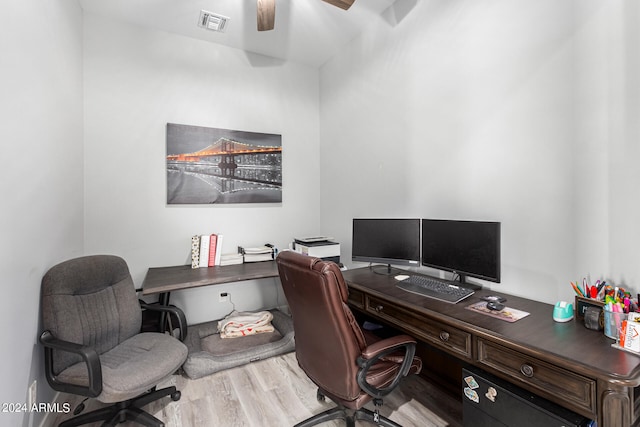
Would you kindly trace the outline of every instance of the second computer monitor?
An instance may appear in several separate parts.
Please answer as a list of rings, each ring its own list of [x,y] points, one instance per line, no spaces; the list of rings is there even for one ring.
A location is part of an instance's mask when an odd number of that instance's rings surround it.
[[[465,275],[494,282],[500,282],[500,222],[447,220],[435,219],[422,219],[422,265],[433,268],[457,273],[460,277],[460,281],[464,282]]]

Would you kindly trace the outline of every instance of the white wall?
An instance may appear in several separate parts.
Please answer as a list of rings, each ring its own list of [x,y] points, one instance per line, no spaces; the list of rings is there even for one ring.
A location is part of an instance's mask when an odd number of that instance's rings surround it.
[[[48,268],[65,259],[81,255],[83,251],[83,237],[82,55],[81,12],[76,2],[57,0],[45,2],[30,0],[11,0],[4,3],[0,19],[0,131],[3,138],[0,189],[3,204],[0,213],[2,279],[0,283],[0,320],[2,331],[0,403],[27,403],[27,389],[33,380],[38,380],[38,402],[50,402],[53,395],[43,376],[43,351],[36,341],[40,331],[40,280]],[[37,425],[42,414],[1,412],[0,425],[13,426]]]
[[[637,7],[628,2],[572,2],[513,0],[481,1],[398,1],[378,21],[321,69],[321,110],[322,232],[349,243],[352,217],[391,216],[494,220],[502,221],[502,284],[486,284],[491,288],[548,302],[573,298],[568,282],[587,274],[617,273],[638,271],[632,260],[637,252],[624,234],[629,228],[637,234],[638,227],[628,214],[639,207],[637,197],[630,197],[638,177],[635,167],[637,139],[637,80]],[[350,245],[345,244],[342,256],[350,259]],[[582,65],[597,65],[582,74]],[[602,66],[615,54],[616,63]],[[585,215],[584,207],[594,205],[595,209]],[[597,245],[585,250],[585,241]],[[622,213],[613,203],[626,206]]]
[[[202,41],[133,26],[86,14],[84,31],[86,249],[87,253],[115,253],[124,257],[129,264],[136,285],[140,286],[148,267],[179,265],[189,263],[191,235],[216,232],[224,235],[224,252],[234,252],[238,245],[253,246],[269,242],[285,248],[294,236],[319,232],[319,158],[318,70],[309,67],[282,63]],[[166,206],[166,125],[173,123],[281,134],[283,147],[283,203],[274,205]],[[271,280],[174,293],[171,299],[187,311],[190,324],[217,318],[231,311],[230,303],[218,304],[218,292],[229,291],[237,309],[246,310],[273,306],[283,302],[274,291],[276,284]]]
[[[620,66],[619,61],[613,61],[610,54],[616,44],[612,38],[614,29],[619,25],[619,16],[613,16],[606,2],[583,2],[583,7],[576,9],[576,21],[582,24],[576,28],[574,40],[574,58],[575,115],[578,119],[574,128],[575,134],[575,158],[574,177],[576,192],[575,220],[573,232],[575,237],[576,271],[588,271],[595,276],[604,276],[610,270],[609,259],[609,238],[610,234],[609,219],[609,190],[612,186],[609,177],[609,148],[611,144],[611,110],[613,102],[610,89],[614,76],[612,70]]]
[[[640,179],[637,164],[640,157],[640,35],[640,3],[632,1],[617,0],[610,2],[580,2],[575,14],[578,20],[575,42],[576,117],[580,119],[576,127],[576,161],[575,178],[579,196],[577,209],[575,234],[578,272],[588,270],[613,282],[640,292],[640,267],[637,243],[640,239],[640,229],[636,212],[640,207],[637,186]]]
[[[610,8],[610,28],[613,40],[609,46],[609,56],[612,60],[609,77],[611,95],[608,99],[610,107],[609,126],[611,146],[609,152],[609,172],[610,190],[608,204],[609,209],[610,249],[609,260],[610,268],[607,272],[615,280],[640,292],[640,224],[638,212],[640,211],[640,192],[638,188],[640,181],[640,170],[638,163],[640,156],[640,2],[627,0],[615,2]]]

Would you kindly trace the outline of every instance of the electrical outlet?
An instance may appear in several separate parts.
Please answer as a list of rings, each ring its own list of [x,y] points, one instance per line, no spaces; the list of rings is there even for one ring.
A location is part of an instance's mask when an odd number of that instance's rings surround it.
[[[227,292],[221,292],[219,295],[219,302],[227,302],[229,298],[229,293]]]
[[[36,403],[37,395],[37,380],[34,380],[29,387],[28,392],[28,405],[26,405],[30,408]]]

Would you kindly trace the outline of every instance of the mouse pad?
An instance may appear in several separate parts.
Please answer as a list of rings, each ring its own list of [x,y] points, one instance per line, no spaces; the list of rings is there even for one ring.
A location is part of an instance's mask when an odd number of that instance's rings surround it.
[[[530,313],[523,311],[507,307],[499,311],[491,310],[486,307],[487,302],[483,301],[481,302],[474,303],[464,308],[474,311],[496,318],[509,322],[515,322],[529,315]]]

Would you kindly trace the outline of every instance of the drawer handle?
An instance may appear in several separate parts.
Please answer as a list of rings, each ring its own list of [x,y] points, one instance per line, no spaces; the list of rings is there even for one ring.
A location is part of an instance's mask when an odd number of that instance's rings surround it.
[[[379,305],[375,306],[374,310],[379,313],[382,311],[383,311],[384,307],[383,305]]]
[[[532,378],[534,374],[534,370],[532,366],[527,364],[522,364],[520,370],[521,372],[525,377]]]
[[[439,335],[440,339],[445,342],[449,340],[450,335],[449,333],[445,331],[441,331]]]

